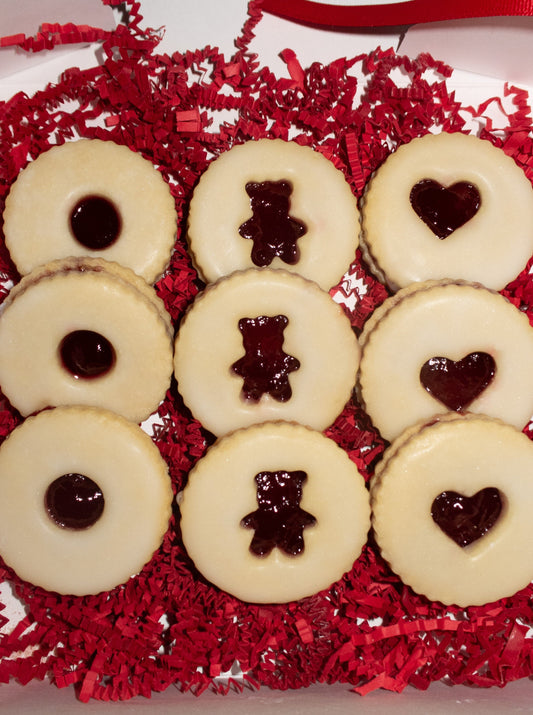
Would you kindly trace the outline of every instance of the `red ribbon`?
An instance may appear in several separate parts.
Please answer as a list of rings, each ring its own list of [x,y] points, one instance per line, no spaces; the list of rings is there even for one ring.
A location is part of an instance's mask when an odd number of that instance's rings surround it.
[[[271,14],[306,24],[342,28],[375,27],[406,25],[446,20],[498,16],[533,16],[533,0],[408,0],[391,4],[346,6],[322,3],[311,0],[263,0],[262,9]]]

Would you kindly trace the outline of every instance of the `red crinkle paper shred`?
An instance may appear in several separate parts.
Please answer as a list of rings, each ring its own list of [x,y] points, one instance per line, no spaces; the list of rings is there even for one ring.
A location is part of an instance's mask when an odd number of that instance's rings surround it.
[[[25,617],[11,628],[0,607],[0,682],[49,678],[58,687],[74,686],[80,700],[124,700],[174,687],[197,694],[209,689],[224,692],[265,685],[278,689],[298,688],[313,683],[345,683],[362,695],[381,687],[398,693],[409,685],[423,690],[436,680],[482,687],[497,686],[533,674],[533,650],[529,630],[533,620],[532,588],[487,606],[460,609],[430,602],[406,588],[382,561],[371,539],[350,572],[326,591],[283,607],[245,604],[205,582],[190,563],[181,543],[177,507],[163,544],[139,575],[108,593],[81,598],[56,595],[24,583],[6,566],[0,567],[0,576],[25,606]],[[184,232],[188,203],[195,184],[212,159],[239,142],[260,137],[280,137],[316,148],[343,171],[356,196],[360,196],[371,174],[397,146],[429,131],[469,131],[469,122],[478,122],[479,134],[505,150],[533,180],[531,116],[527,93],[508,85],[503,98],[491,98],[479,108],[461,106],[445,84],[452,70],[428,55],[410,59],[379,48],[370,54],[302,68],[293,50],[283,52],[288,75],[277,77],[247,49],[262,11],[254,0],[233,56],[227,58],[214,48],[158,55],[158,33],[142,29],[138,3],[130,4],[130,24],[91,39],[102,39],[104,59],[99,67],[67,70],[59,81],[30,97],[20,93],[0,105],[0,210],[19,170],[51,146],[77,137],[98,138],[125,144],[156,164],[172,189],[179,217],[178,240],[169,270],[156,286],[176,325],[201,287],[187,253]],[[185,485],[190,468],[213,440],[186,412],[173,385],[158,413],[153,438],[167,462],[176,494]],[[386,446],[354,400],[326,433],[344,448],[367,479]],[[357,332],[387,294],[358,258],[331,295],[344,306]],[[531,317],[533,286],[528,267],[503,293]],[[0,244],[1,297],[18,277],[2,240]],[[0,439],[5,438],[21,419],[4,401],[0,406]],[[48,34],[56,43],[77,36],[73,27],[53,27]],[[496,127],[486,112],[492,104],[500,107],[504,126]],[[401,72],[401,86],[393,79]]]

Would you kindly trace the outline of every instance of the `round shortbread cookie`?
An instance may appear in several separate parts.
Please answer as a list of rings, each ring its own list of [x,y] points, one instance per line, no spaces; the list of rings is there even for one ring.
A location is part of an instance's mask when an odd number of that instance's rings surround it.
[[[429,281],[418,285],[411,285],[384,302],[369,320],[360,337],[362,351],[358,381],[358,393],[362,404],[383,437],[391,442],[411,424],[450,411],[481,413],[504,420],[521,430],[533,415],[533,376],[530,369],[533,359],[533,330],[526,316],[501,295],[478,284],[448,281]]]
[[[234,146],[211,163],[196,187],[191,201],[188,222],[188,238],[191,254],[201,277],[206,282],[212,282],[235,271],[255,267],[281,268],[298,273],[315,281],[326,291],[338,282],[354,260],[358,244],[359,216],[356,200],[343,174],[323,155],[309,147],[277,139],[261,139]],[[264,192],[270,184],[270,193]]]
[[[281,270],[250,269],[232,275],[208,286],[192,305],[181,324],[176,338],[174,361],[178,388],[187,406],[206,429],[219,436],[233,430],[260,422],[282,420],[299,422],[317,430],[325,429],[336,419],[350,398],[355,382],[360,352],[356,336],[342,308],[314,283],[298,275]],[[242,321],[251,323],[251,333],[241,332]]]
[[[65,407],[45,411],[26,420],[10,434],[0,448],[0,554],[7,564],[24,580],[51,591],[82,596],[110,590],[139,572],[159,547],[167,529],[171,513],[173,494],[166,464],[149,436],[133,423],[109,411],[92,408]]]
[[[362,232],[360,237],[363,254],[370,267],[380,280],[394,291],[413,282],[444,278],[455,278],[481,282],[489,288],[500,290],[520,273],[533,253],[533,190],[530,182],[517,164],[501,150],[486,140],[459,133],[442,133],[413,139],[390,155],[369,181],[361,203]]]
[[[327,437],[300,425],[278,422],[253,426],[220,439],[194,467],[180,499],[182,537],[188,554],[204,577],[218,587],[244,601],[259,603],[281,603],[300,599],[326,589],[351,569],[366,542],[370,521],[369,497],[363,478],[345,452]]]
[[[0,384],[2,391],[16,409],[24,416],[50,406],[67,405],[89,405],[111,409],[136,422],[142,421],[156,409],[169,387],[173,369],[173,332],[168,314],[153,288],[127,268],[99,259],[71,258],[52,262],[27,275],[12,290],[5,302],[0,318]]]
[[[6,245],[19,272],[24,275],[39,265],[64,257],[89,255],[126,265],[152,284],[163,273],[169,261],[176,237],[177,219],[174,199],[167,184],[160,173],[149,161],[125,146],[109,141],[83,139],[52,148],[42,154],[22,171],[12,186],[6,200],[4,215],[4,231]]]
[[[459,416],[454,414],[432,422],[412,427],[388,448],[371,482],[372,521],[377,543],[385,560],[402,581],[431,600],[463,607],[487,603],[512,595],[526,586],[533,578],[533,567],[525,556],[533,547],[533,523],[530,518],[533,505],[533,444],[524,434],[510,425],[482,415]]]

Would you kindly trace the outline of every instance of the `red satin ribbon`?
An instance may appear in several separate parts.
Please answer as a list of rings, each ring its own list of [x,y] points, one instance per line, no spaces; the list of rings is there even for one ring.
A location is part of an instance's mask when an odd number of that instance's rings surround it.
[[[311,25],[345,28],[399,26],[446,20],[496,16],[533,16],[533,0],[410,0],[390,4],[374,5],[343,6],[314,2],[310,0],[263,0],[261,7],[266,12],[288,19]]]

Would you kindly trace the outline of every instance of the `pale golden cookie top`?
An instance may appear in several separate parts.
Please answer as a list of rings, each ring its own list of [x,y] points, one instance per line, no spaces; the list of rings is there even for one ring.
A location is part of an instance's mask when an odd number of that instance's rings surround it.
[[[527,585],[533,578],[532,562],[524,556],[533,549],[533,444],[526,435],[510,425],[483,415],[450,415],[411,427],[390,446],[371,483],[372,516],[376,540],[384,558],[405,583],[431,600],[462,606],[479,605],[512,595]]]
[[[533,253],[533,190],[530,182],[520,167],[502,150],[489,142],[470,135],[443,132],[414,139],[394,151],[376,171],[369,182],[361,202],[362,229],[361,246],[365,258],[379,279],[395,291],[412,282],[444,278],[456,278],[479,282],[500,291],[523,270]]]
[[[422,284],[412,284],[385,301],[370,318],[360,337],[362,351],[358,381],[358,393],[364,408],[385,439],[393,440],[406,428],[422,419],[428,419],[451,410],[476,412],[500,418],[522,430],[533,414],[533,330],[527,317],[503,296],[478,284],[450,281],[429,281]]]
[[[369,496],[363,478],[344,450],[323,434],[294,423],[277,422],[251,426],[219,439],[197,463],[179,500],[183,541],[190,556],[203,576],[220,588],[245,601],[260,603],[283,603],[306,597],[328,587],[350,570],[365,544],[370,524]],[[274,502],[277,511],[274,516],[267,507]]]
[[[355,381],[360,352],[356,336],[343,309],[314,282],[287,271],[265,268],[239,271],[208,286],[196,299],[180,324],[175,343],[174,371],[184,402],[205,428],[218,436],[255,423],[280,419],[299,422],[320,430],[329,426],[341,412],[351,396]]]
[[[27,419],[13,431],[0,447],[0,554],[19,577],[47,590],[82,596],[112,589],[140,571],[160,545],[169,523],[173,494],[166,464],[152,440],[140,427],[111,411],[88,407],[71,406],[47,410]]]
[[[359,214],[356,200],[342,172],[320,152],[294,142],[277,139],[261,139],[234,146],[216,158],[201,177],[192,197],[188,221],[188,241],[194,262],[204,282],[212,282],[235,271],[255,267],[281,268],[298,273],[318,283],[323,289],[328,290],[339,281],[355,259],[359,230]]]
[[[97,256],[128,266],[152,284],[159,278],[168,265],[177,234],[177,217],[174,199],[168,185],[159,171],[138,153],[111,141],[81,139],[50,148],[27,165],[14,182],[6,199],[4,214],[5,243],[20,274],[27,274],[38,265],[69,256]]]
[[[173,366],[173,335],[170,320],[162,302],[146,282],[124,267],[98,259],[71,258],[40,266],[21,280],[11,291],[0,314],[0,340],[4,348],[0,353],[0,383],[3,393],[23,416],[51,406],[79,404],[111,409],[136,422],[146,419],[158,406],[170,384]]]

